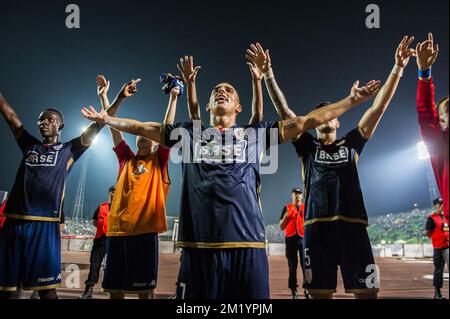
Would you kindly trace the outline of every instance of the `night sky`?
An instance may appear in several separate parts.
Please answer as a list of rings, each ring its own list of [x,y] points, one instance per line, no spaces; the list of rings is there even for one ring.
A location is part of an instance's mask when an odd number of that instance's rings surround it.
[[[202,68],[197,79],[200,103],[204,108],[214,84],[225,81],[235,84],[245,111],[238,116],[238,123],[247,123],[250,117],[251,79],[244,55],[251,42],[259,41],[270,50],[275,73],[291,107],[298,115],[306,113],[320,101],[335,101],[347,96],[354,80],[386,79],[394,64],[394,51],[404,35],[412,35],[423,41],[431,30],[442,51],[433,69],[438,99],[448,93],[449,27],[448,19],[449,5],[448,0],[418,1],[405,0],[373,1],[190,1],[12,1],[0,1],[0,90],[15,109],[27,129],[35,135],[39,135],[36,124],[39,112],[46,107],[55,107],[64,113],[66,125],[63,134],[63,142],[75,137],[90,123],[81,117],[81,106],[93,105],[99,109],[95,80],[96,74],[105,74],[112,84],[109,95],[112,100],[123,83],[133,78],[142,78],[139,93],[125,102],[117,115],[147,121],[162,121],[168,99],[161,91],[158,77],[161,72],[175,72],[179,56],[191,54]],[[417,67],[414,58],[406,70],[398,90],[373,139],[367,144],[359,162],[360,177],[369,216],[411,209],[415,202],[422,207],[430,206],[426,173],[429,163],[417,159],[416,143],[420,140],[415,107]],[[292,146],[288,143],[280,147],[278,173],[262,177],[262,205],[266,224],[277,222],[284,204],[290,200],[290,189],[301,184],[300,163]],[[97,144],[90,149],[84,216],[90,216],[99,203],[106,200],[107,188],[116,181],[118,166],[108,129],[104,129]],[[0,189],[10,190],[22,155],[4,121],[0,125]],[[168,201],[168,215],[178,215],[181,167],[170,163],[172,185]],[[340,136],[354,128],[371,103],[356,107],[341,118]],[[71,214],[81,167],[78,162],[69,177],[65,206],[66,215]],[[71,3],[79,4],[81,12],[81,29],[67,29],[65,7]],[[381,29],[367,29],[365,7],[371,3],[379,4],[381,12]],[[278,120],[265,90],[264,120]],[[185,95],[179,101],[176,122],[188,119]],[[203,108],[202,117],[207,124],[210,116]],[[126,140],[134,146],[134,136],[127,135]]]

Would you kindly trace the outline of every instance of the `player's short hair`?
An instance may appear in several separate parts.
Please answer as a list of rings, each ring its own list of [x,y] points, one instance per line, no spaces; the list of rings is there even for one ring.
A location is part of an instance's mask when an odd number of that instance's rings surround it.
[[[322,102],[318,104],[318,106],[317,104],[315,108],[316,110],[329,105],[333,103],[330,102]]]
[[[448,95],[444,97],[438,102],[437,107],[438,112],[440,107],[446,100],[449,100],[449,95]]]
[[[64,117],[61,112],[53,108],[47,108],[43,110],[42,113],[47,112],[51,112],[57,114],[58,118],[59,117],[61,124],[60,128],[61,130],[64,126]]]
[[[114,192],[116,190],[116,186],[111,186],[110,188],[109,186],[108,193]]]
[[[442,198],[436,198],[438,199],[434,199],[433,202],[433,206],[436,206],[438,204],[442,205],[443,203],[443,202]]]

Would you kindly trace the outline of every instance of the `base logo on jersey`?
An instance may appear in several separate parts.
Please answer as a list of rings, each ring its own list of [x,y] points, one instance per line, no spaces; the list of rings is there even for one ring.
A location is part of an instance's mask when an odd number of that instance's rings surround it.
[[[25,162],[27,166],[33,166],[31,167],[40,166],[56,166],[59,150],[54,151],[50,151],[45,154],[41,154],[33,150],[28,153]]]
[[[318,146],[316,149],[315,158],[315,162],[318,163],[330,165],[337,164],[345,163],[349,162],[349,151],[347,147],[345,146],[340,146],[337,151],[333,152],[328,152]]]
[[[223,144],[221,139],[214,139],[210,141],[201,141],[195,144],[194,161],[199,160],[207,162],[226,162],[224,163],[231,162],[243,163],[247,161],[246,160],[247,140],[241,139],[227,143],[227,142]]]

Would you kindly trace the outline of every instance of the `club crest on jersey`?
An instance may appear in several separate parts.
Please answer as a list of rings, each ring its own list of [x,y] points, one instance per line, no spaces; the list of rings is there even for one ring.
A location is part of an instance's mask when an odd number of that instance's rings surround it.
[[[55,166],[57,161],[59,150],[54,150],[44,153],[46,154],[41,154],[35,151],[35,150],[31,150],[33,151],[28,152],[25,162],[27,166],[33,166],[31,167],[42,166]]]
[[[141,175],[145,173],[149,173],[148,169],[143,165],[145,164],[141,164],[139,165],[134,169],[132,174],[135,175]]]
[[[349,162],[349,151],[347,147],[345,146],[341,146],[334,152],[328,152],[323,149],[319,146],[317,146],[315,156],[315,161],[316,163],[327,164],[331,165],[336,164],[346,163]]]

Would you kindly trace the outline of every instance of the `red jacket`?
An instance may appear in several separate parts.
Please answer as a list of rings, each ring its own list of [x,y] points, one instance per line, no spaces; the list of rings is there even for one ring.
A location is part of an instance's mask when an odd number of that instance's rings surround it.
[[[442,249],[448,248],[449,246],[449,227],[447,222],[439,215],[435,213],[433,213],[428,217],[432,218],[435,224],[435,227],[431,234],[431,237],[433,248]]]
[[[108,219],[109,211],[109,204],[110,203],[106,202],[100,205],[98,214],[97,219],[97,229],[96,233],[95,238],[99,238],[103,236],[106,236],[107,232]]]
[[[297,234],[301,237],[303,237],[304,233],[304,226],[303,228],[304,220],[304,204],[302,203],[299,208],[299,210],[297,210],[296,206],[292,203],[291,203],[286,206],[287,214],[288,221],[285,230],[285,236],[287,237],[291,237]]]
[[[417,110],[420,129],[421,134],[430,155],[432,167],[435,175],[436,180],[443,202],[444,218],[449,222],[449,134],[448,130],[442,131],[439,121],[439,117],[437,111],[434,98],[435,92],[435,88],[432,79],[429,81],[423,81],[419,79],[418,83],[417,98]]]
[[[6,219],[7,218],[3,217],[3,213],[6,205],[6,200],[3,204],[2,206],[1,204],[0,211],[0,229],[2,228],[4,223]]]

